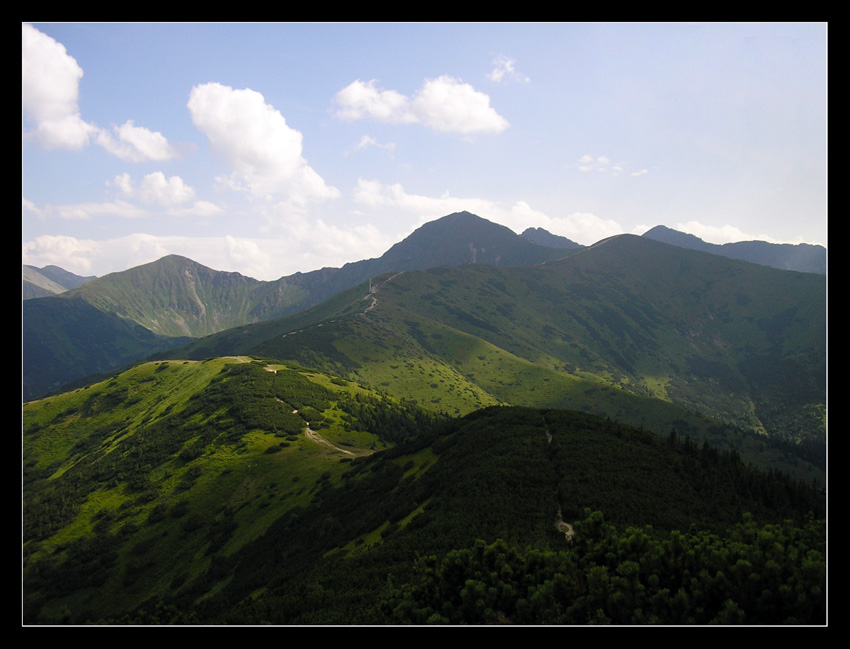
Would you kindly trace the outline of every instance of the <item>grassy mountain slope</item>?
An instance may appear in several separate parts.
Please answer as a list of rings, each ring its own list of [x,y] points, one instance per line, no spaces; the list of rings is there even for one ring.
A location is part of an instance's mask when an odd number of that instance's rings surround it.
[[[335,481],[348,462],[413,436],[436,418],[418,409],[329,376],[232,357],[201,362],[167,362],[141,364],[104,382],[23,406],[25,619],[48,619],[63,607],[106,615],[134,609],[151,596],[164,597],[179,581],[195,578],[212,565],[214,555],[226,556],[260,535],[281,515],[308,506],[318,490]]]
[[[49,265],[40,269],[33,266],[22,265],[22,299],[30,299],[58,294],[81,285],[96,278],[92,276],[88,277],[79,276],[56,266]]]
[[[215,271],[184,257],[172,255],[160,260],[95,280],[67,294],[82,299],[105,312],[114,313],[163,335],[199,337],[235,326],[264,319],[267,315],[279,315],[281,306],[297,301],[304,295],[300,288],[289,283],[262,282],[234,273]]]
[[[22,306],[22,318],[25,324],[22,330],[22,397],[24,401],[37,397],[83,377],[110,371],[156,352],[186,342],[188,338],[173,338],[157,335],[135,323],[101,311],[82,300],[48,297],[23,301]]]
[[[157,261],[94,280],[68,294],[85,300],[103,311],[119,315],[162,335],[200,337],[234,327],[290,314],[319,303],[339,292],[350,288],[379,273],[470,263],[509,265],[535,264],[563,256],[564,252],[531,243],[508,229],[465,212],[447,216],[426,224],[378,258],[347,264],[343,268],[300,273],[271,282],[264,282],[233,273],[212,270],[187,258],[171,255]]]
[[[259,322],[299,312],[324,301],[376,275],[386,272],[470,263],[489,264],[535,264],[563,256],[565,252],[534,244],[503,227],[465,212],[450,215],[426,224],[387,251],[382,257],[285,277],[271,282],[258,281],[235,273],[216,271],[183,257],[171,255],[154,262],[102,277],[62,294],[61,299],[76,299],[84,301],[106,314],[139,324],[155,334],[174,337],[199,337],[246,324]],[[87,333],[74,330],[81,322],[78,318],[64,320],[68,305],[45,303],[39,311],[40,323],[23,318],[25,337],[30,327],[60,332],[67,339],[84,339]],[[38,369],[24,356],[24,382],[34,387],[41,384],[40,380],[30,377],[30,372],[79,376],[75,357],[69,356],[59,347],[44,352]],[[115,319],[116,328],[108,337],[121,337],[126,326]],[[126,355],[117,355],[108,369],[114,369],[126,363]],[[104,348],[97,352],[101,366],[107,358]],[[39,344],[50,347],[51,340],[42,338]],[[46,357],[51,358],[53,365],[43,364]],[[87,356],[90,350],[81,350],[80,355]]]
[[[665,433],[678,421],[695,421],[693,413],[787,442],[797,450],[811,447],[810,457],[823,466],[825,438],[825,288],[823,276],[771,269],[625,235],[603,242],[562,260],[534,267],[503,268],[471,266],[387,275],[355,289],[294,317],[243,328],[205,339],[175,353],[197,358],[232,353],[252,353],[275,358],[288,358],[356,379],[437,410],[459,415],[495,403],[581,409]]]
[[[22,298],[23,300],[49,296],[63,292],[67,289],[51,279],[42,274],[37,268],[30,266],[22,265]]]
[[[746,467],[736,455],[653,434],[582,413],[494,407],[439,426],[411,419],[419,411],[326,376],[242,359],[212,359],[202,363],[170,362],[140,365],[109,382],[26,406],[24,413],[24,620],[31,623],[117,619],[163,602],[190,620],[208,623],[374,623],[417,621],[404,602],[420,597],[414,586],[436,575],[415,557],[439,559],[502,538],[507,553],[529,548],[580,563],[553,568],[577,592],[563,603],[576,602],[592,564],[609,554],[600,544],[614,543],[610,575],[622,574],[621,561],[638,561],[646,595],[682,588],[683,610],[711,621],[728,595],[708,604],[690,603],[705,586],[661,571],[679,561],[667,549],[647,550],[677,529],[687,534],[670,537],[688,549],[710,538],[715,545],[747,511],[760,526],[790,520],[791,528],[804,525],[806,512],[824,516],[823,493],[787,478]],[[794,589],[824,582],[822,542],[806,537],[806,550],[785,543],[789,557],[770,557]],[[744,544],[731,540],[722,563],[712,566],[734,576],[726,586],[745,615],[758,616],[757,602],[734,585]],[[538,596],[529,610],[506,590],[497,607],[509,621],[559,621],[543,615]],[[320,432],[337,450],[313,442],[305,433],[282,433],[288,416],[322,414]],[[410,422],[408,439],[373,455],[370,447],[389,443],[360,428],[394,430],[403,421]],[[638,526],[613,539],[591,508],[619,527]],[[759,568],[769,557],[746,556],[755,573],[772,580],[772,572]],[[592,605],[617,622],[616,598]],[[577,541],[566,541],[560,520],[576,525]],[[816,621],[823,604],[811,598],[807,622]],[[455,607],[447,584],[442,600],[459,615],[466,607]],[[538,570],[514,565],[533,584]],[[810,560],[807,568],[791,564],[791,554]],[[773,608],[781,623],[791,613]]]

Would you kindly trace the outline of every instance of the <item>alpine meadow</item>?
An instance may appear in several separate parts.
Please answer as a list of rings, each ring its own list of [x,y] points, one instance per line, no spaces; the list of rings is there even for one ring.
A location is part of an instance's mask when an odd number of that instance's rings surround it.
[[[828,626],[828,271],[826,239],[826,24],[820,23],[22,23],[22,313],[21,626],[483,627],[496,626]]]

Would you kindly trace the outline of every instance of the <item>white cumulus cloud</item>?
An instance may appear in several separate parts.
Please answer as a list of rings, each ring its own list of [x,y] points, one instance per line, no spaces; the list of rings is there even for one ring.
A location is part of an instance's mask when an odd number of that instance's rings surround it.
[[[411,111],[410,102],[407,97],[393,90],[382,90],[375,87],[376,79],[364,83],[358,79],[350,84],[335,95],[334,101],[338,107],[336,113],[337,117],[346,120],[353,120],[369,118],[392,123],[415,123],[416,118]]]
[[[154,203],[166,206],[182,204],[193,199],[195,195],[194,189],[184,183],[180,177],[174,176],[166,179],[165,175],[161,172],[154,172],[143,177],[138,189],[138,195],[142,201],[149,204]]]
[[[97,245],[94,241],[82,240],[68,236],[41,235],[32,241],[22,243],[22,263],[39,267],[50,265],[56,265],[66,270],[82,275],[91,275],[92,258],[95,254]]]
[[[479,132],[501,132],[509,126],[508,122],[491,107],[489,96],[476,90],[471,86],[449,76],[442,76],[436,79],[426,81],[413,102],[413,109],[419,120],[427,126],[436,130],[469,134]]]
[[[64,46],[31,25],[22,24],[22,113],[35,128],[24,133],[25,138],[47,148],[80,149],[87,145],[91,137],[97,133],[99,128],[82,120],[78,105],[79,82],[83,75],[83,71],[74,58],[68,54]]]
[[[132,119],[119,127],[114,127],[114,134],[82,119],[78,105],[79,85],[84,71],[62,44],[28,24],[22,24],[22,116],[32,128],[23,132],[23,139],[46,148],[82,149],[93,140],[107,151],[126,161],[138,162],[147,160],[164,161],[174,156],[174,151],[162,134],[133,124]]]
[[[179,176],[166,177],[163,172],[154,172],[144,176],[138,184],[134,182],[128,173],[118,175],[108,184],[116,188],[126,197],[137,199],[146,205],[164,207],[167,214],[177,216],[196,216],[203,217],[214,216],[224,212],[220,207],[208,201],[195,200],[195,190],[184,182]]]
[[[125,124],[119,127],[113,127],[114,135],[105,129],[100,129],[96,138],[97,144],[123,160],[132,162],[151,161],[165,161],[174,157],[175,151],[164,136],[159,132],[153,132],[146,128],[135,126],[132,120],[128,120]]]
[[[338,197],[340,191],[328,185],[307,163],[302,154],[302,133],[288,126],[282,114],[264,100],[263,95],[250,89],[237,90],[217,83],[209,83],[193,87],[188,105],[194,125],[208,137],[213,151],[224,159],[233,171],[226,181],[227,185],[234,189],[246,191],[257,197],[270,198],[281,196],[297,204]]]
[[[334,99],[337,117],[347,120],[368,118],[391,123],[418,123],[436,131],[460,133],[466,135],[477,133],[498,133],[508,128],[509,124],[490,104],[490,97],[485,93],[475,90],[471,85],[447,75],[433,79],[426,79],[417,94],[411,99],[393,90],[384,90],[377,88],[375,79],[365,83],[358,80],[337,93]]]

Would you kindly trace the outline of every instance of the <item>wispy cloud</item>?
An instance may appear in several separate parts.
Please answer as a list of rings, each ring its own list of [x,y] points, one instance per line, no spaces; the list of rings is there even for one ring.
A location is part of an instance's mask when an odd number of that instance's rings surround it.
[[[366,81],[356,80],[335,95],[336,117],[345,120],[353,120],[369,118],[388,123],[409,124],[417,123],[436,131],[460,133],[466,135],[477,133],[497,133],[507,129],[510,123],[490,106],[490,99],[487,94],[476,90],[470,85],[447,75],[433,79],[426,79],[414,97],[410,98],[394,90],[384,90],[376,87],[377,80]]]
[[[523,83],[529,82],[529,78],[515,69],[515,61],[505,56],[500,56],[493,60],[494,69],[487,75],[489,79],[497,83],[511,81]]]
[[[395,148],[395,143],[382,144],[369,135],[363,135],[357,145],[356,145],[351,149],[345,152],[345,156],[369,148],[380,148],[392,152]]]
[[[595,172],[613,175],[611,176],[627,175],[634,177],[645,175],[649,173],[648,169],[644,168],[634,171],[628,171],[627,166],[623,163],[612,164],[610,158],[604,155],[594,157],[589,154],[585,154],[576,161],[576,168],[581,172]]]

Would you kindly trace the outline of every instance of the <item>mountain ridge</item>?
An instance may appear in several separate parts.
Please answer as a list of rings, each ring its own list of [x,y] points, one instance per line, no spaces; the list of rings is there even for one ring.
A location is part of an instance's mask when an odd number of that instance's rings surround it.
[[[109,316],[124,319],[142,326],[153,335],[176,337],[200,337],[231,328],[297,313],[331,298],[338,293],[384,272],[436,266],[475,263],[509,264],[536,264],[562,256],[566,252],[533,244],[506,228],[466,212],[459,212],[425,224],[378,258],[349,263],[340,268],[329,268],[286,276],[274,281],[260,281],[234,272],[216,271],[180,255],[169,255],[153,262],[100,277],[51,299],[81,299]],[[58,366],[33,368],[29,359],[33,356],[25,345],[23,371],[30,397],[42,395],[48,386],[28,378],[37,373],[66,377],[70,380],[82,378],[80,366],[73,360],[63,364],[61,349],[53,350],[50,356]],[[33,325],[26,316],[23,320],[24,331],[33,326],[42,330],[63,330],[63,320],[68,311],[60,302],[46,302],[39,305],[41,323]],[[52,341],[33,332],[24,338],[50,348]],[[68,330],[64,336],[80,340],[86,339],[86,333]],[[81,321],[76,318],[64,322],[65,329],[78,326]],[[127,334],[120,322],[116,321],[117,331]],[[114,367],[121,366],[127,357],[122,355]]]
[[[776,244],[763,241],[744,241],[722,244],[708,243],[696,236],[659,225],[649,230],[642,236],[669,244],[727,257],[782,269],[822,274],[826,274],[827,258],[826,250],[823,246],[811,244]]]
[[[531,267],[462,266],[382,276],[370,286],[362,285],[300,314],[209,336],[175,352],[194,359],[240,353],[288,359],[343,375],[457,415],[496,403],[594,410],[605,400],[608,416],[636,424],[634,405],[618,404],[616,395],[600,389],[618,389],[685,407],[742,429],[795,440],[795,430],[823,453],[826,367],[825,278],[814,274],[784,271],[665,244],[633,235],[618,235],[565,258]]]
[[[509,265],[533,266],[584,253],[589,247],[550,248],[536,244],[504,227],[467,212],[458,212],[425,224],[378,258],[349,263],[340,268],[329,268],[286,276],[274,281],[261,281],[236,273],[213,270],[180,255],[170,255],[154,262],[92,280],[51,299],[81,298],[108,315],[137,323],[155,335],[200,337],[223,330],[303,312],[358,284],[385,273],[436,267],[443,265],[486,264],[502,267]],[[52,354],[56,367],[40,367],[39,373],[81,379],[79,364],[69,359],[63,363],[63,353],[57,349]],[[48,302],[39,306],[40,317],[45,323],[41,329],[61,330],[64,310],[59,303]],[[31,353],[24,347],[24,379],[32,374]],[[38,382],[28,381],[30,396],[37,396],[48,387],[38,388]],[[64,335],[83,340],[86,334],[69,331]],[[118,368],[127,358],[122,353],[113,365]],[[53,342],[41,337],[38,344],[49,347]],[[77,317],[66,324],[70,328],[81,322]],[[23,320],[24,331],[32,325],[26,316]],[[116,319],[118,330],[127,332]],[[714,254],[715,250],[707,244],[707,252]]]
[[[541,227],[534,228],[530,227],[521,233],[521,236],[535,243],[549,247],[556,248],[572,249],[582,247],[581,245],[563,236],[553,234]]]
[[[85,277],[77,275],[54,265],[49,265],[39,269],[30,265],[22,265],[22,300],[59,294],[93,280],[94,276]]]

